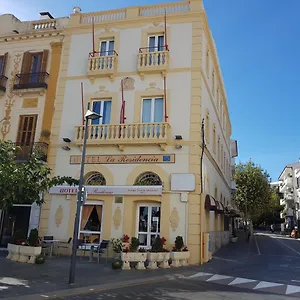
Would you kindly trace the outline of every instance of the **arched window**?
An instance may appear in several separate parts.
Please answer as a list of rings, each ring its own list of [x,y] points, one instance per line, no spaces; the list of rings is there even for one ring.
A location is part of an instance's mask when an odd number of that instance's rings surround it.
[[[98,172],[90,172],[85,176],[84,181],[86,185],[106,185],[106,180],[104,176],[100,173]]]
[[[145,186],[152,186],[150,185],[157,186],[162,185],[162,181],[158,175],[152,172],[147,172],[140,174],[135,181],[134,185]]]

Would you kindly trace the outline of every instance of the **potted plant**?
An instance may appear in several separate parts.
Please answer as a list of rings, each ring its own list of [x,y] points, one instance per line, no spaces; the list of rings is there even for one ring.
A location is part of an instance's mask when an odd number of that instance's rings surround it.
[[[236,242],[238,238],[235,231],[232,232],[231,241],[232,243],[236,243]]]
[[[184,266],[188,265],[188,260],[190,256],[190,252],[188,250],[187,246],[185,246],[183,240],[182,236],[177,236],[175,240],[175,244],[172,250],[171,255],[172,262],[171,266],[173,267],[177,267]]]
[[[31,229],[29,237],[27,241],[22,243],[20,247],[20,257],[18,261],[21,262],[26,262],[34,264],[35,262],[36,257],[41,254],[41,246],[40,241],[38,235],[38,230],[36,229]]]
[[[119,259],[115,259],[112,263],[112,268],[115,269],[121,269],[122,267],[122,261]]]
[[[44,129],[41,131],[41,141],[45,141],[45,142],[49,141],[50,136],[51,134],[50,130]]]
[[[112,248],[115,253],[115,259],[120,260],[121,256],[122,249],[123,245],[122,244],[122,240],[120,239],[116,239],[112,238],[110,242],[110,243],[112,246]]]
[[[157,268],[157,264],[159,261],[159,267],[162,268],[169,268],[169,264],[168,261],[170,257],[170,254],[168,250],[164,248],[165,242],[166,244],[166,239],[163,237],[161,238],[157,235],[150,251],[147,255],[147,259],[149,262],[149,264],[147,268],[151,269],[155,269]]]
[[[8,253],[7,259],[13,260],[14,261],[18,261],[20,256],[20,245],[24,242],[26,241],[26,232],[23,231],[25,230],[20,230],[15,232],[11,240],[11,243],[8,243],[7,247]]]
[[[41,255],[36,256],[35,261],[36,264],[44,264],[46,258],[45,255],[39,254]]]
[[[125,248],[129,248],[130,242],[130,238],[129,236],[124,234],[122,240],[122,246],[125,250]]]
[[[147,253],[142,250],[141,248],[139,252],[138,251],[139,245],[139,241],[137,237],[132,237],[131,240],[129,247],[123,248],[121,255],[121,259],[123,262],[122,270],[129,270],[130,268],[130,262],[137,262],[136,269],[145,269],[144,262],[145,262],[147,257]]]

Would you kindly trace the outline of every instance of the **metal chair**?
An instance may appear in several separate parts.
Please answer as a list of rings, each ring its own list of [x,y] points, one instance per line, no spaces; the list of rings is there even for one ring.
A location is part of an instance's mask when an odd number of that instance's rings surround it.
[[[106,262],[107,264],[108,256],[109,241],[110,242],[109,240],[102,240],[99,246],[93,251],[97,253],[97,261],[99,265],[100,259],[100,255],[105,253],[106,250]]]
[[[52,246],[50,243],[43,242],[46,241],[52,241],[54,238],[54,236],[45,236],[43,237],[42,246],[42,251],[45,255],[47,251],[48,252],[49,252],[50,255],[50,251]]]
[[[78,239],[77,242],[77,250],[81,250],[81,255],[80,259],[82,259],[83,254],[82,256],[83,253],[84,255],[85,257],[86,248],[84,239]]]

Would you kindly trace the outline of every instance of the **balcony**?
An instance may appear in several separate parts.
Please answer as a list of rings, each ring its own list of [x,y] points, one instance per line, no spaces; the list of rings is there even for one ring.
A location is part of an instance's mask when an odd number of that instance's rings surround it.
[[[105,51],[104,53],[102,52],[92,52],[89,54],[88,63],[88,74],[89,76],[92,81],[95,77],[108,76],[113,80],[117,70],[118,56],[118,55],[116,51]]]
[[[148,73],[160,73],[165,74],[169,67],[169,52],[167,48],[166,47],[161,51],[155,51],[155,47],[151,48],[147,47],[145,48],[141,48],[139,49],[138,58],[138,72],[139,72],[142,79],[143,79],[145,74]]]
[[[288,191],[291,188],[293,188],[293,178],[289,176],[285,178],[279,189],[279,192],[283,193]]]
[[[15,156],[15,160],[18,162],[25,162],[29,160],[30,156],[34,153],[36,153],[40,155],[40,160],[46,162],[47,160],[48,145],[47,143],[39,142],[35,142],[37,143],[32,143],[28,145],[20,145],[16,143],[11,143],[16,147],[21,147],[16,151]]]
[[[0,75],[0,96],[1,94],[1,93],[5,93],[6,91],[6,85],[8,78],[6,76],[2,75]]]
[[[42,93],[47,89],[48,85],[48,80],[49,74],[46,72],[39,72],[37,73],[16,74],[15,83],[13,87],[15,91],[16,90],[17,90],[19,94],[38,92]]]
[[[170,135],[170,125],[167,123],[137,123],[135,124],[115,124],[117,125],[106,124],[92,125],[88,126],[88,130],[87,145],[95,145],[99,146],[110,145],[117,145],[121,151],[123,150],[125,145],[139,145],[143,144],[152,145],[159,145],[163,151],[166,149],[167,142]],[[83,144],[84,132],[84,126],[77,126],[76,128],[75,143],[80,145]]]

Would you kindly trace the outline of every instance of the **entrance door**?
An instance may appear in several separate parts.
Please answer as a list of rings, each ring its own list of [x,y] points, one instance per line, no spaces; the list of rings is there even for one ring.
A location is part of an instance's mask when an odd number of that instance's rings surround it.
[[[30,155],[32,151],[33,144],[34,142],[36,129],[37,119],[38,115],[21,115],[19,119],[19,125],[17,139],[17,145],[21,146],[22,150],[21,151],[17,153],[17,159],[22,160],[26,160]]]
[[[147,205],[149,204],[143,204],[138,207],[137,216],[137,233],[140,244],[141,247],[150,249],[156,237],[160,235],[160,219],[161,215],[160,210],[160,205],[153,204]]]

